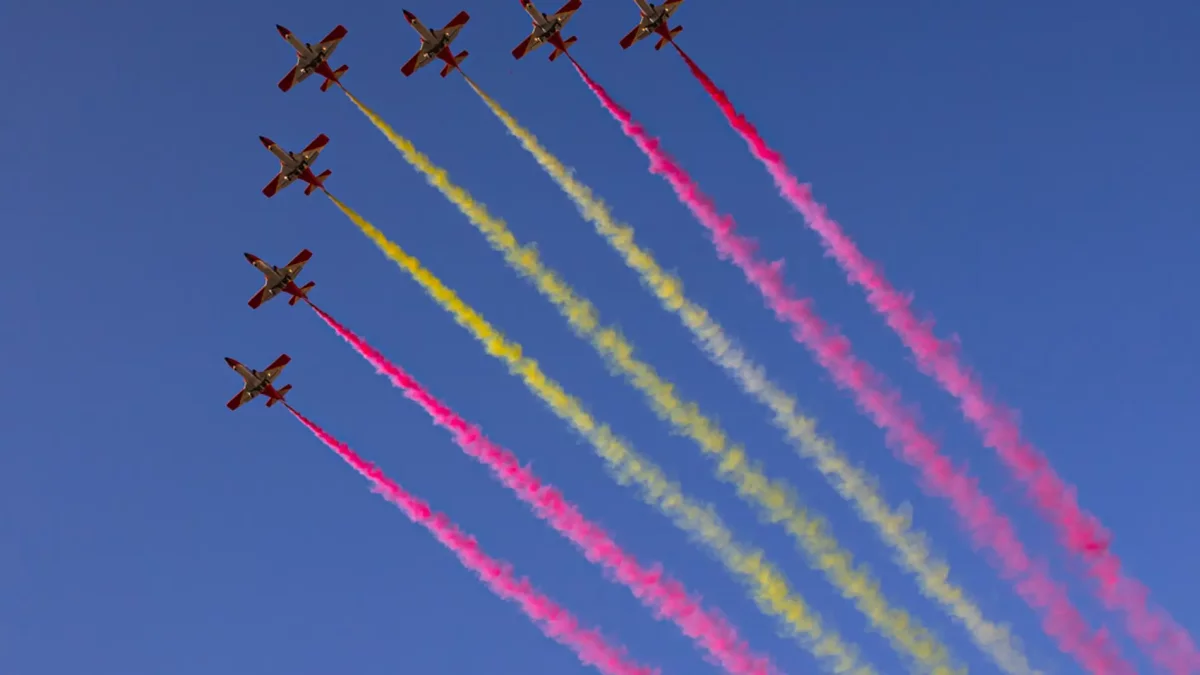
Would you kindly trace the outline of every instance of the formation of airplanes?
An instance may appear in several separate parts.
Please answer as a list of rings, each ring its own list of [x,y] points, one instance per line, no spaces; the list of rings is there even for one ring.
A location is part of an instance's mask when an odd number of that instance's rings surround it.
[[[334,69],[329,60],[348,31],[340,24],[315,45],[302,42],[284,26],[276,25],[277,30],[296,52],[296,64],[278,83],[279,89],[286,92],[315,73],[324,78],[319,89],[326,92],[332,85],[342,86],[340,79],[348,69],[347,65]],[[443,60],[442,77],[457,69],[469,53],[464,50],[455,55],[451,46],[471,17],[463,10],[441,29],[429,29],[411,12],[403,9],[403,16],[420,37],[419,49],[401,68],[401,73],[407,77],[435,60]],[[333,173],[329,169],[315,175],[312,167],[330,139],[321,133],[299,153],[289,152],[263,135],[259,140],[280,162],[279,172],[261,192],[269,198],[298,180],[307,183],[305,194],[310,195],[317,189],[325,190],[324,181]],[[568,0],[558,11],[548,15],[537,9],[532,0],[520,0],[522,7],[532,19],[532,31],[511,53],[516,60],[547,43],[554,48],[548,59],[553,62],[578,40],[574,36],[564,39],[562,31],[582,5],[582,0]],[[298,287],[296,279],[313,254],[305,248],[283,268],[272,266],[251,253],[244,253],[246,260],[264,275],[265,283],[247,304],[254,309],[282,293],[290,295],[289,306],[305,300],[315,281]],[[244,379],[243,389],[226,404],[232,410],[263,394],[268,407],[285,400],[290,384],[277,389],[273,383],[291,359],[284,353],[261,372],[248,368],[236,360],[226,357],[227,364]],[[654,49],[659,50],[682,31],[682,26],[670,27],[668,22],[683,0],[665,0],[657,5],[647,0],[634,0],[640,12],[639,24],[618,42],[624,50],[655,33],[660,37]]]

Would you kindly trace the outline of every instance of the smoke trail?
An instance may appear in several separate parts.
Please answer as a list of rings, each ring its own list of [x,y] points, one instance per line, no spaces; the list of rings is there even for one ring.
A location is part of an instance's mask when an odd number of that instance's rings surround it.
[[[1078,506],[1075,487],[1067,485],[1050,466],[1047,458],[1020,435],[1015,412],[987,397],[979,380],[956,358],[954,345],[933,335],[932,322],[920,322],[911,309],[911,297],[897,291],[815,199],[809,186],[800,183],[787,167],[781,155],[767,146],[755,127],[738,113],[728,98],[679,46],[675,46],[689,68],[773,178],[782,195],[803,215],[810,228],[817,232],[827,253],[837,261],[852,282],[865,290],[870,303],[916,357],[920,369],[958,399],[963,415],[977,427],[986,445],[996,451],[1044,518],[1058,527],[1060,543],[1087,563],[1089,575],[1097,582],[1098,595],[1107,608],[1125,613],[1127,629],[1156,664],[1178,673],[1200,672],[1200,655],[1189,634],[1162,609],[1148,606],[1149,591],[1138,581],[1122,573],[1120,560],[1109,548],[1109,535],[1095,516]]]
[[[494,559],[484,553],[474,538],[464,533],[443,514],[432,511],[428,504],[405,491],[378,468],[361,458],[349,448],[285,403],[289,411],[308,429],[348,464],[373,484],[373,490],[398,507],[414,522],[424,527],[444,546],[452,551],[463,565],[472,571],[499,597],[514,603],[550,638],[574,651],[582,662],[608,675],[650,675],[659,671],[627,660],[624,649],[611,646],[598,631],[582,629],[573,615],[533,588],[527,579],[515,579],[509,564]]]
[[[577,335],[589,341],[614,371],[619,372],[642,393],[659,417],[690,438],[717,463],[720,477],[735,486],[740,497],[756,505],[766,521],[782,524],[809,559],[810,565],[822,571],[843,597],[853,603],[898,652],[921,664],[924,671],[944,675],[953,672],[948,651],[918,620],[905,611],[892,607],[879,588],[879,583],[863,568],[856,566],[852,555],[838,543],[826,518],[808,512],[787,482],[768,479],[761,467],[748,459],[743,448],[728,441],[726,432],[701,412],[695,402],[680,400],[673,384],[663,380],[653,367],[635,357],[633,346],[614,328],[601,326],[599,311],[591,302],[579,297],[571,285],[542,263],[535,248],[519,245],[506,224],[468,196],[461,209],[514,270],[532,282],[545,297],[555,305]],[[524,132],[510,115],[468,78],[468,83],[514,135]]]
[[[862,664],[857,649],[845,644],[835,632],[826,630],[801,596],[792,590],[786,577],[766,559],[765,552],[737,541],[711,505],[694,502],[648,458],[636,452],[607,426],[597,422],[583,407],[580,401],[566,392],[559,383],[547,377],[535,360],[524,355],[522,346],[506,338],[414,258],[341,201],[326,193],[338,208],[391,260],[407,272],[425,291],[484,347],[487,353],[503,361],[511,374],[515,375],[557,415],[590,442],[616,480],[623,485],[636,485],[644,502],[654,507],[706,548],[734,577],[747,586],[761,611],[780,620],[787,632],[795,636],[830,670],[838,674],[877,675],[873,666]]]
[[[477,426],[472,425],[435,397],[410,375],[387,359],[364,340],[310,302],[315,312],[341,337],[407,396],[423,408],[437,424],[450,431],[461,449],[487,466],[502,483],[533,508],[539,517],[579,547],[589,561],[602,565],[660,618],[669,618],[729,673],[749,675],[777,675],[778,671],[768,659],[753,654],[734,628],[719,615],[709,612],[678,582],[668,577],[657,565],[647,569],[621,548],[597,525],[589,521],[554,487],[543,483],[530,469],[522,466],[513,454],[490,441]]]
[[[1050,578],[1043,564],[1031,562],[1010,521],[998,511],[970,477],[939,453],[937,445],[919,429],[914,416],[899,403],[898,393],[888,391],[881,378],[853,355],[849,341],[829,329],[815,312],[810,299],[798,300],[782,280],[782,262],[768,263],[755,256],[755,243],[736,233],[733,219],[719,214],[711,199],[702,193],[692,179],[628,113],[616,106],[608,110],[621,124],[623,130],[650,159],[650,170],[668,180],[679,199],[711,233],[720,257],[732,259],[762,295],[779,320],[792,326],[794,338],[805,346],[841,387],[852,392],[861,410],[887,431],[887,440],[904,459],[920,470],[928,489],[948,500],[968,531],[975,546],[989,549],[998,555],[990,559],[1014,585],[1019,595],[1042,615],[1044,630],[1055,639],[1059,647],[1093,673],[1131,672],[1104,630],[1093,634],[1077,609],[1072,605],[1065,589]]]
[[[924,595],[936,601],[968,630],[974,642],[1010,675],[1025,675],[1033,672],[1026,658],[1009,633],[1008,627],[989,622],[963,588],[949,581],[948,565],[930,554],[923,534],[911,531],[910,518],[886,504],[873,479],[855,466],[829,441],[816,434],[815,421],[797,413],[797,402],[768,380],[760,367],[752,363],[725,333],[724,329],[710,318],[708,311],[684,296],[682,281],[664,272],[650,252],[634,243],[634,232],[628,225],[616,223],[606,204],[575,178],[573,172],[539,143],[536,137],[502,109],[488,104],[512,134],[576,204],[581,213],[640,276],[643,284],[657,296],[665,309],[676,313],[711,359],[727,371],[745,391],[773,411],[775,424],[786,434],[800,454],[813,460],[835,489],[855,505],[860,517],[874,525],[886,542],[895,549],[898,562],[915,575]],[[605,90],[593,81],[578,63],[574,63],[582,78],[607,107],[615,106]]]

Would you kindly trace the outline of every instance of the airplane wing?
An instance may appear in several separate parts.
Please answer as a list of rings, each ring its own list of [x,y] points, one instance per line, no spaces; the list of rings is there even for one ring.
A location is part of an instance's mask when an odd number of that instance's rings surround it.
[[[636,27],[620,40],[620,45],[623,49],[627,49],[635,43],[645,38],[651,33],[650,29],[646,28],[639,24],[640,25]]]
[[[575,12],[579,10],[582,4],[582,0],[570,0],[548,19],[552,21],[556,19],[560,21],[560,30],[564,28]]]
[[[458,34],[470,19],[469,14],[465,11],[460,11],[442,30],[443,34],[447,37],[447,43],[451,42],[456,38]]]
[[[544,43],[538,40],[537,36],[535,34],[531,34],[515,48],[511,51],[514,58],[519,60],[528,52],[540,46]]]
[[[236,410],[241,405],[253,398],[254,396],[243,390],[237,394],[227,402],[227,407],[231,410]]]
[[[348,31],[344,26],[338,25],[314,47],[319,49],[323,49],[325,53],[326,61],[330,58],[341,41],[346,35]]]
[[[309,69],[303,68],[298,64],[278,82],[278,88],[282,91],[287,92],[295,85],[307,79],[314,71]]]
[[[305,248],[293,259],[286,266],[283,271],[291,275],[293,279],[298,275],[307,262],[312,256],[312,252]]]
[[[401,71],[404,76],[411,76],[417,70],[426,65],[433,60],[433,56],[424,50],[424,44],[402,67]]]
[[[258,293],[249,300],[248,305],[253,309],[257,309],[264,302],[272,298],[280,292],[281,288],[272,288],[265,284]]]
[[[286,187],[296,180],[296,176],[286,174],[281,170],[274,179],[263,188],[262,192],[265,196],[270,197],[274,196],[278,191]]]
[[[301,152],[301,158],[309,160],[308,165],[312,166],[318,156],[325,146],[329,141],[328,137],[324,134],[320,134],[305,148]]]
[[[268,383],[272,382],[282,371],[286,365],[290,362],[290,357],[286,354],[282,354],[261,373]]]

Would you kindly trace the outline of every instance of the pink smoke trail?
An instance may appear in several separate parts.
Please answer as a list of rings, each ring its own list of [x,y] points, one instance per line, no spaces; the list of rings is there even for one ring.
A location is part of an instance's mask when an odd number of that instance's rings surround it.
[[[527,616],[537,624],[545,635],[574,651],[585,665],[592,666],[606,675],[656,675],[660,671],[625,660],[624,649],[611,646],[597,631],[582,629],[574,616],[534,589],[528,580],[514,578],[510,565],[492,558],[483,552],[473,537],[464,533],[443,514],[434,512],[427,503],[408,493],[374,465],[364,460],[349,448],[285,403],[288,409],[301,423],[359,473],[373,483],[373,490],[398,507],[414,522],[423,526],[442,544],[453,552],[464,566],[471,570],[499,597],[517,604]]]
[[[768,263],[755,256],[756,243],[735,233],[733,218],[719,214],[714,203],[660,146],[660,141],[652,137],[576,63],[577,71],[599,100],[650,160],[650,171],[667,179],[680,200],[711,233],[721,259],[731,259],[760,291],[779,320],[792,325],[793,334],[844,389],[852,391],[859,407],[887,432],[887,440],[905,460],[920,471],[928,489],[948,500],[970,534],[973,545],[993,551],[992,561],[1025,601],[1042,616],[1043,629],[1057,641],[1058,647],[1092,673],[1133,673],[1130,665],[1124,662],[1104,630],[1093,633],[1071,601],[1063,587],[1050,578],[1044,564],[1030,560],[1011,523],[978,488],[975,481],[941,455],[936,444],[918,428],[915,417],[901,406],[898,393],[888,391],[881,377],[853,355],[849,341],[828,328],[814,311],[811,299],[795,299],[782,280],[782,262]]]
[[[1189,634],[1174,622],[1164,610],[1148,607],[1146,586],[1121,573],[1121,561],[1109,550],[1109,535],[1095,516],[1081,509],[1076,500],[1076,489],[1066,484],[1050,466],[1046,457],[1021,437],[1015,412],[987,398],[979,382],[955,355],[955,346],[934,336],[932,322],[919,322],[911,308],[911,297],[896,291],[877,266],[869,261],[835,221],[828,217],[824,206],[815,201],[809,185],[802,184],[791,173],[780,154],[768,147],[754,126],[734,108],[729,99],[682,49],[675,45],[690,70],[771,175],[782,195],[804,216],[809,227],[818,233],[828,254],[836,260],[851,281],[864,289],[873,308],[881,314],[917,359],[919,367],[959,400],[963,415],[977,427],[987,445],[996,451],[1044,517],[1058,528],[1061,544],[1089,564],[1088,573],[1097,581],[1099,596],[1107,608],[1125,613],[1127,630],[1158,665],[1179,674],[1200,671],[1200,656]]]
[[[589,521],[554,487],[543,483],[529,468],[523,467],[512,453],[499,447],[483,435],[479,428],[469,423],[427,391],[419,382],[321,309],[310,303],[316,313],[340,336],[408,397],[422,407],[438,425],[450,431],[461,449],[487,466],[502,483],[533,508],[539,517],[579,547],[589,561],[603,565],[659,618],[669,618],[728,672],[737,675],[774,675],[779,672],[768,659],[754,655],[732,626],[719,616],[704,610],[699,601],[691,597],[680,583],[666,576],[658,565],[646,568],[616,544],[604,530]]]

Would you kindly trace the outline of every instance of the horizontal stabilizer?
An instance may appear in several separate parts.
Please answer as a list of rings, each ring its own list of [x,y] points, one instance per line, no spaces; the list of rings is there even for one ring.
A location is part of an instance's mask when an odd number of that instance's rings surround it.
[[[266,403],[266,407],[272,407],[276,402],[284,400],[285,395],[291,390],[292,386],[289,384],[277,390],[279,397],[277,398],[273,397],[269,397]]]
[[[332,174],[331,169],[327,169],[316,177],[316,182],[308,185],[305,190],[305,195],[310,195],[319,187],[323,189],[324,188],[323,183],[326,178]]]
[[[683,30],[683,26],[677,26],[669,32],[668,36],[660,38],[655,46],[655,50],[660,50],[664,46]]]
[[[561,54],[566,53],[564,48],[568,48],[577,41],[577,36],[572,36],[564,41],[563,44],[564,49],[555,48],[554,52],[549,57],[549,61],[553,62]]]
[[[301,298],[307,298],[307,294],[315,285],[315,281],[310,281],[299,289],[300,293],[298,295],[294,295],[290,298],[288,304],[293,307]]]
[[[453,59],[456,65],[447,64],[441,71],[441,77],[446,78],[453,69],[459,65],[461,65],[461,62],[467,58],[470,52],[464,50],[457,55]]]
[[[348,65],[344,65],[333,72],[333,77],[324,79],[326,80],[319,86],[321,91],[326,91],[335,83],[340,84],[340,78],[348,69]]]

